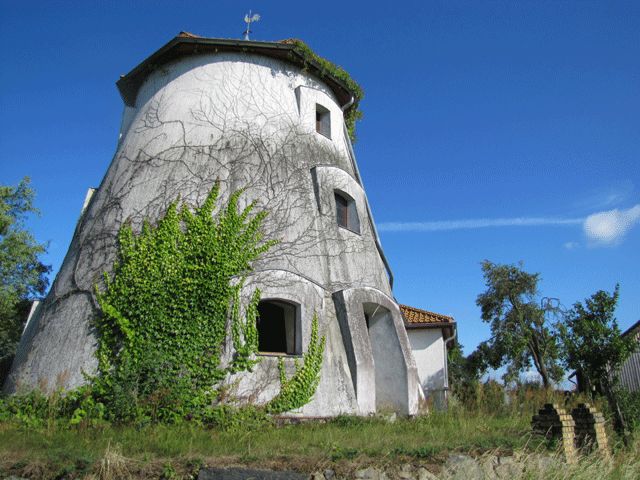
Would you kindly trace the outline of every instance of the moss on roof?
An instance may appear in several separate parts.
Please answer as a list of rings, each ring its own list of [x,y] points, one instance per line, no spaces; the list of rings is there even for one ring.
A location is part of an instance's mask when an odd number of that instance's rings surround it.
[[[354,103],[344,112],[345,123],[352,142],[356,141],[355,128],[356,122],[362,118],[363,114],[359,108],[359,104],[365,94],[359,84],[341,67],[326,59],[318,55],[304,42],[298,39],[286,39],[279,42],[285,44],[293,46],[294,50],[303,57],[304,61],[310,63],[315,63],[318,68],[321,77],[327,75],[337,79],[342,82],[354,94]]]

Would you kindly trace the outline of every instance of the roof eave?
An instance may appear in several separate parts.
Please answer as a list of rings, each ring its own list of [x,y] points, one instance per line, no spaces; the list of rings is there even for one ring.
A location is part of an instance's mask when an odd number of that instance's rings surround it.
[[[406,329],[435,328],[443,328],[447,327],[451,328],[455,327],[456,323],[454,322],[435,322],[415,323],[411,323],[405,322]]]
[[[116,82],[117,87],[124,102],[127,106],[134,106],[139,89],[148,74],[160,65],[165,64],[179,56],[182,52],[173,52],[183,46],[190,46],[194,49],[186,54],[197,54],[199,46],[216,51],[220,48],[230,51],[251,52],[261,54],[282,60],[287,60],[299,66],[311,65],[311,72],[318,75],[332,90],[341,104],[346,104],[354,95],[342,81],[330,75],[324,74],[321,66],[312,60],[306,59],[296,50],[294,45],[272,42],[265,42],[211,38],[177,36],[144,60]]]
[[[630,334],[634,334],[636,329],[638,329],[639,326],[640,328],[640,320],[639,320],[636,322],[623,332],[621,334],[622,337],[626,336]]]

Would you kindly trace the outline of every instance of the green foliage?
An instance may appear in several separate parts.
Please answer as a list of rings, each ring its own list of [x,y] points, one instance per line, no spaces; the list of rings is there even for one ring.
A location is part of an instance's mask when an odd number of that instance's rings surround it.
[[[630,335],[622,338],[615,316],[615,310],[619,296],[619,285],[616,285],[612,294],[601,289],[583,302],[576,302],[571,310],[566,313],[564,320],[558,327],[563,346],[565,362],[568,368],[579,372],[588,385],[606,396],[614,421],[614,427],[617,433],[621,435],[625,443],[629,444],[628,431],[632,426],[626,419],[619,399],[618,378],[616,373],[637,346],[637,341]]]
[[[539,305],[538,298],[538,288],[539,274],[530,274],[522,270],[522,265],[499,265],[486,260],[482,264],[487,290],[478,296],[476,302],[481,308],[483,321],[490,324],[492,337],[489,341],[481,343],[479,350],[488,366],[495,368],[506,366],[505,381],[515,380],[519,374],[530,369],[532,364],[540,375],[545,387],[549,387],[552,381],[560,381],[563,372],[558,364],[559,350],[553,329],[547,320],[547,310]]]
[[[29,185],[29,178],[25,177],[16,187],[0,185],[0,385],[7,373],[26,320],[31,301],[43,295],[48,285],[47,275],[51,268],[42,264],[38,257],[46,251],[46,245],[37,243],[31,234],[25,229],[24,222],[28,214],[39,213],[33,204],[34,192]]]
[[[237,407],[229,405],[219,405],[209,409],[204,412],[202,421],[207,425],[223,431],[233,432],[250,431],[258,430],[273,424],[263,408],[259,408],[255,406],[249,405],[241,407]]]
[[[233,406],[221,402],[222,388],[215,390],[219,382],[231,374],[251,370],[257,362],[258,338],[257,321],[260,290],[255,290],[248,304],[242,308],[240,297],[245,275],[251,270],[251,262],[273,245],[274,241],[264,242],[261,230],[265,212],[251,216],[253,204],[238,213],[238,202],[241,191],[232,194],[226,208],[214,211],[219,188],[217,184],[203,204],[192,212],[184,206],[179,209],[175,201],[155,227],[146,222],[137,236],[128,223],[119,231],[119,250],[112,276],[105,274],[105,290],[96,292],[102,313],[96,320],[99,341],[97,350],[98,372],[87,385],[67,392],[57,392],[48,398],[35,391],[25,396],[12,396],[0,400],[0,420],[14,419],[31,426],[39,426],[46,422],[62,420],[69,426],[95,425],[106,422],[134,423],[139,426],[152,423],[178,423],[189,420],[227,430],[259,428],[269,423],[266,413],[277,413],[301,407],[311,399],[319,382],[325,339],[319,338],[317,316],[313,317],[310,343],[302,365],[297,365],[293,378],[287,379],[281,362],[281,391],[267,407]],[[222,361],[223,348],[229,343],[234,346],[227,362]]]
[[[303,364],[300,366],[296,358],[295,373],[289,380],[286,376],[284,361],[280,356],[279,363],[279,367],[281,387],[279,394],[271,400],[267,406],[268,413],[280,413],[300,408],[309,402],[313,396],[320,380],[320,373],[322,365],[325,342],[325,337],[320,338],[318,332],[318,322],[317,315],[314,314],[309,344],[307,351],[304,356]]]
[[[329,76],[339,80],[354,94],[354,102],[347,110],[344,115],[345,121],[350,138],[355,143],[356,139],[355,128],[356,122],[362,118],[362,113],[359,109],[359,104],[365,94],[359,84],[353,80],[351,76],[342,68],[327,60],[317,55],[307,44],[300,40],[296,39],[288,39],[281,42],[293,46],[295,51],[304,59],[305,63],[311,64],[317,66],[320,70],[320,77]]]
[[[330,459],[334,462],[345,459],[350,460],[355,458],[360,453],[359,449],[355,448],[344,448],[338,445],[332,445],[331,450]]]
[[[470,408],[477,408],[478,391],[481,387],[480,378],[484,371],[484,360],[477,350],[465,357],[463,353],[463,345],[456,341],[447,351],[448,361],[448,371],[450,390],[455,399]]]
[[[251,216],[253,204],[238,212],[238,201],[242,191],[233,193],[226,208],[214,213],[219,188],[217,184],[201,206],[192,212],[185,206],[178,208],[177,201],[170,205],[166,214],[155,227],[146,222],[137,236],[127,223],[119,231],[119,255],[111,278],[105,273],[105,289],[97,294],[102,313],[95,323],[99,334],[98,350],[99,374],[93,381],[97,397],[107,408],[107,414],[112,420],[176,421],[201,411],[216,400],[214,386],[229,374],[251,369],[257,361],[252,358],[258,347],[256,320],[260,292],[256,290],[243,318],[239,304],[244,275],[249,272],[252,263],[275,242],[264,242],[261,228],[265,211]],[[221,363],[222,350],[226,342],[229,316],[234,354],[228,366]]]
[[[438,452],[436,448],[429,446],[423,446],[419,447],[411,448],[398,447],[393,450],[392,454],[399,456],[405,456],[412,457],[418,459],[427,459],[435,457]]]
[[[466,359],[463,353],[463,347],[459,342],[455,342],[447,349],[447,362],[448,368],[449,384],[454,385],[458,385],[463,382],[466,376]]]
[[[566,366],[570,369],[582,372],[594,387],[598,387],[602,381],[615,381],[616,377],[609,373],[619,369],[633,351],[637,341],[632,336],[622,337],[615,316],[615,310],[619,296],[619,288],[617,284],[612,294],[601,290],[584,301],[575,303],[572,309],[565,315],[564,323],[559,324],[559,330],[562,342]]]
[[[480,378],[485,372],[487,368],[485,360],[487,354],[482,350],[483,346],[465,357],[463,353],[463,345],[456,341],[447,351],[448,359],[448,367],[449,383],[452,393],[458,397],[462,401],[466,402],[468,397],[472,397],[475,393],[479,384]]]
[[[628,423],[629,427],[632,431],[636,431],[640,430],[640,392],[633,392],[622,389],[618,391],[618,397],[623,414]]]
[[[164,463],[162,472],[161,479],[166,480],[170,480],[178,478],[178,475],[174,467],[171,462],[166,462]]]
[[[4,397],[0,403],[0,420],[5,421],[11,419],[21,424],[32,427],[41,426],[50,415],[51,407],[52,403],[49,398],[37,391],[33,391],[25,395]]]

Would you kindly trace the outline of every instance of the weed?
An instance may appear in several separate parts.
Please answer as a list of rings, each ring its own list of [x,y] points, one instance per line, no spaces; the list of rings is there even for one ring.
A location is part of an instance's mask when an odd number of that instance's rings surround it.
[[[121,455],[120,450],[117,446],[112,447],[110,442],[109,442],[103,456],[99,461],[98,478],[100,480],[109,480],[126,479],[131,477],[127,464],[127,459]]]

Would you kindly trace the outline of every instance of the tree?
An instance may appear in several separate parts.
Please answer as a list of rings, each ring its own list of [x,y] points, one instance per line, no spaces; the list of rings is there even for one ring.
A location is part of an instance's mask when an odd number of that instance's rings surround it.
[[[456,341],[452,347],[448,349],[448,372],[450,389],[453,395],[468,408],[477,408],[479,402],[478,391],[482,388],[480,382],[480,378],[486,371],[487,367],[480,349],[476,350],[469,355],[465,357],[463,353],[463,345]]]
[[[627,425],[616,394],[618,379],[616,373],[632,352],[635,346],[635,341],[632,336],[622,337],[614,314],[619,296],[619,285],[616,285],[613,294],[600,290],[584,301],[575,303],[572,309],[565,314],[564,323],[559,325],[565,363],[567,367],[580,373],[587,382],[605,395],[614,416],[614,429],[626,440]]]
[[[480,349],[478,349],[465,357],[463,351],[463,345],[456,341],[447,351],[448,359],[448,369],[449,383],[453,390],[458,390],[472,383],[478,382],[483,374],[486,372],[487,367]]]
[[[50,271],[50,267],[44,265],[38,257],[46,251],[46,246],[37,242],[25,228],[24,221],[28,213],[38,213],[33,204],[34,193],[29,184],[29,177],[24,177],[16,187],[0,185],[0,383],[4,380],[19,341],[29,307],[31,301],[44,293],[48,285],[47,275]]]
[[[522,372],[529,370],[533,366],[541,377],[545,388],[551,387],[552,382],[561,380],[562,371],[558,363],[559,351],[553,328],[546,319],[551,307],[541,307],[538,298],[538,288],[539,274],[531,274],[522,270],[522,265],[499,265],[486,260],[482,264],[487,290],[478,296],[476,302],[481,308],[483,321],[491,325],[492,338],[481,344],[479,350],[488,366],[493,368],[508,367],[504,376],[505,381],[514,380]]]

